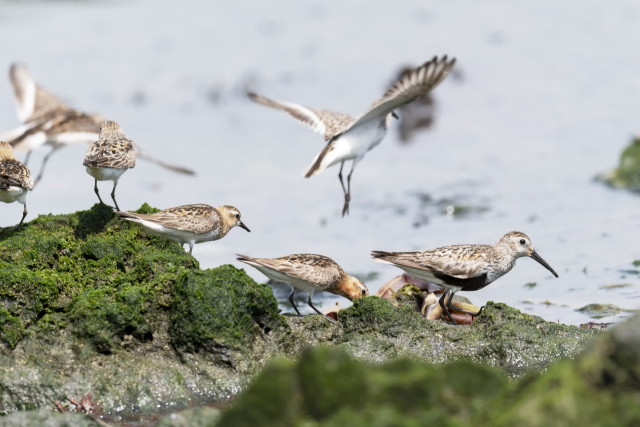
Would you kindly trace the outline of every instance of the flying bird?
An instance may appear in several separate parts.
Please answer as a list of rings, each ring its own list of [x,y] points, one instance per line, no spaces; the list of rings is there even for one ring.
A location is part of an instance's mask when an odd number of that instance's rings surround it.
[[[14,91],[18,118],[24,124],[0,136],[0,140],[9,142],[14,150],[28,152],[24,163],[27,164],[32,151],[43,145],[48,145],[53,148],[45,157],[39,173],[36,179],[35,184],[42,178],[45,166],[51,155],[59,149],[68,145],[81,143],[90,144],[98,139],[101,123],[105,120],[99,115],[95,114],[91,115],[71,108],[53,94],[37,85],[25,66],[14,64],[10,66],[10,78]],[[157,159],[136,147],[138,158],[146,160],[178,173],[194,175],[193,171],[182,167],[171,165]]]
[[[407,73],[380,98],[376,100],[366,112],[357,118],[347,114],[309,108],[293,103],[272,100],[254,93],[248,93],[249,98],[260,104],[286,112],[324,136],[327,144],[303,174],[306,179],[318,174],[328,167],[340,164],[339,176],[344,195],[343,217],[348,213],[351,197],[350,181],[355,167],[363,158],[367,152],[379,144],[385,136],[396,109],[422,98],[442,82],[451,71],[455,63],[455,58],[450,60],[445,56],[440,59],[436,57]],[[352,159],[351,171],[347,177],[347,186],[345,187],[342,174],[344,163]]]

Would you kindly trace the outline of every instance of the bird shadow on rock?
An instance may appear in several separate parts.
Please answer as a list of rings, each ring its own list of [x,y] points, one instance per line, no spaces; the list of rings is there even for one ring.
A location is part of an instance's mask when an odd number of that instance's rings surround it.
[[[112,207],[98,203],[97,202],[90,210],[78,212],[78,222],[75,228],[75,237],[82,239],[91,234],[96,234],[104,231],[109,221],[116,217]]]

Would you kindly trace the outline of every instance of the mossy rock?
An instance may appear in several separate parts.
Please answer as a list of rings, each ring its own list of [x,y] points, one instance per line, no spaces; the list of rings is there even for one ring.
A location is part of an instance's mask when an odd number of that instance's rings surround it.
[[[437,376],[438,366],[453,362],[493,365],[515,379],[531,371],[540,372],[559,360],[572,358],[601,332],[551,323],[501,304],[489,303],[474,325],[457,327],[423,318],[408,305],[398,307],[378,297],[358,298],[351,307],[338,313],[338,326],[319,316],[281,316],[270,287],[255,283],[244,271],[229,265],[202,271],[197,261],[176,243],[147,234],[139,225],[117,218],[109,208],[97,204],[90,210],[67,215],[42,215],[28,223],[24,230],[9,232],[0,237],[0,414],[31,408],[52,408],[56,401],[66,402],[90,392],[108,417],[154,416],[194,405],[226,404],[256,376],[270,360],[281,358],[283,377],[272,379],[285,388],[299,383],[311,397],[307,404],[314,417],[325,417],[338,397],[313,388],[312,384],[325,378],[291,383],[289,379],[298,376],[286,367],[310,345],[327,345],[341,350],[334,383],[347,371],[359,375],[363,384],[374,384],[359,362],[383,365],[399,357],[436,366],[425,369]],[[348,393],[349,409],[358,406],[354,391]],[[138,212],[149,213],[157,211],[145,204]],[[304,366],[314,365],[312,352]],[[312,378],[314,373],[305,371],[304,378]]]
[[[191,351],[198,351],[201,347],[210,348],[249,346],[263,328],[267,332],[280,327],[287,327],[287,323],[279,313],[277,301],[268,285],[259,285],[244,272],[230,265],[226,265],[213,270],[199,271],[190,271],[181,275],[173,288],[174,301],[171,307],[171,334],[176,345],[185,347]]]
[[[296,362],[281,360],[272,362],[219,418],[215,426],[287,426],[310,425],[319,427],[340,426],[413,426],[432,425],[454,426],[471,425],[480,427],[509,426],[542,427],[551,425],[564,427],[581,426],[640,426],[640,315],[610,331],[574,360],[563,360],[542,373],[531,374],[515,382],[508,381],[502,371],[484,364],[461,362],[433,365],[411,359],[398,359],[379,365],[364,363],[335,348],[308,348]]]
[[[598,177],[598,179],[615,188],[622,188],[631,190],[635,192],[640,192],[640,138],[635,138],[628,147],[625,148],[621,154],[619,166],[614,170],[608,174]]]

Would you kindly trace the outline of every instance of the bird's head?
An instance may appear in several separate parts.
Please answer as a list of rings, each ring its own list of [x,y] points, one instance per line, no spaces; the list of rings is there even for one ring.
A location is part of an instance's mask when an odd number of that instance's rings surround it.
[[[216,209],[222,217],[224,222],[227,226],[229,230],[234,227],[238,226],[244,229],[250,233],[250,229],[241,221],[241,215],[240,211],[236,208],[228,205],[224,205],[217,208]]]
[[[521,232],[513,231],[503,236],[498,243],[506,249],[514,258],[529,257],[535,260],[551,272],[556,278],[558,275],[551,267],[534,249],[530,239],[527,235]]]
[[[16,159],[15,158],[13,152],[13,150],[10,144],[5,142],[0,142],[0,160]]]
[[[369,294],[368,288],[364,285],[362,281],[352,276],[345,274],[342,280],[340,280],[337,286],[332,286],[325,291],[338,295],[342,296],[352,301],[356,299],[368,296]]]

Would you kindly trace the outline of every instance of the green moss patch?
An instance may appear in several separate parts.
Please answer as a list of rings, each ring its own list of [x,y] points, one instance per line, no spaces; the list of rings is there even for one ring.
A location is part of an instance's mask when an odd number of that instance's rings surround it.
[[[615,188],[622,188],[629,189],[636,192],[640,192],[640,138],[635,138],[630,145],[624,149],[621,155],[619,166],[614,170],[608,174],[597,178]]]
[[[175,343],[180,346],[184,346],[193,351],[213,345],[230,347],[250,344],[251,340],[260,333],[261,328],[268,332],[274,328],[287,326],[284,318],[279,315],[277,301],[268,285],[259,285],[244,272],[230,265],[226,265],[215,269],[203,271],[190,271],[181,275],[173,288],[172,321],[171,333]]]

